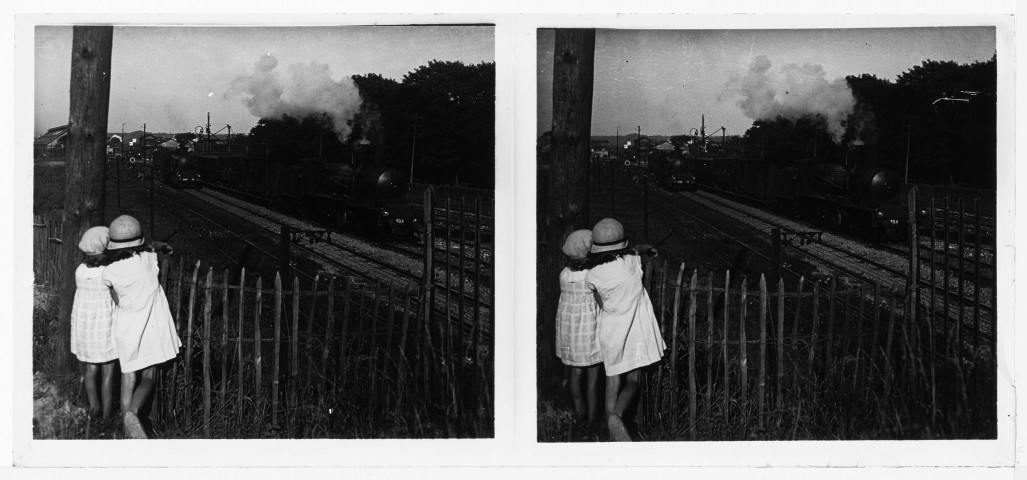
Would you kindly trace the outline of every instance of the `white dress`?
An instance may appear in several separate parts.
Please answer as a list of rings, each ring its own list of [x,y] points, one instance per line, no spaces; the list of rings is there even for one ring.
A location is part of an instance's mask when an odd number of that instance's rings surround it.
[[[104,283],[113,287],[118,296],[118,305],[114,313],[114,336],[122,372],[133,372],[175,358],[182,344],[177,334],[165,294],[159,283],[157,254],[152,252],[142,252],[125,259],[117,261],[107,266],[103,274]]]
[[[609,262],[593,267],[586,277],[586,282],[601,296],[602,304],[597,321],[597,335],[607,376],[613,376],[661,361],[666,345],[660,333],[658,323],[649,297],[643,286],[641,260],[638,255],[628,254]]]
[[[103,267],[90,267],[81,263],[75,271],[76,289],[70,319],[71,326],[70,337],[71,352],[82,362],[93,363],[105,363],[118,358],[112,331],[113,313],[115,306],[109,290],[102,280]]]

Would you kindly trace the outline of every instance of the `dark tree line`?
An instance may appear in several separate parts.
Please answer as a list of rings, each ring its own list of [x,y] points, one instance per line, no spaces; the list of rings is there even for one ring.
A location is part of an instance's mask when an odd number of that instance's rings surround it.
[[[323,114],[312,114],[302,118],[287,115],[277,118],[263,118],[252,128],[248,137],[251,155],[269,157],[279,159],[287,163],[305,158],[321,156],[329,158],[343,158],[343,144],[337,139],[331,118]]]
[[[435,60],[405,75],[401,83],[373,74],[355,77],[363,102],[360,111],[351,122],[352,130],[348,141],[353,143],[365,140],[373,145],[385,147],[385,157],[395,162],[396,166],[408,166],[412,153],[415,161],[414,180],[432,183],[469,183],[489,187],[494,186],[495,100],[495,63],[481,63],[473,65]]]
[[[852,146],[863,144],[863,155],[876,164],[905,172],[908,151],[910,181],[941,184],[958,183],[980,188],[994,188],[996,167],[996,111],[997,63],[995,55],[989,60],[963,64],[950,61],[926,61],[902,73],[893,81],[866,74],[846,78],[856,100],[856,106],[844,124],[845,132],[839,139],[831,137],[822,116],[808,116],[795,120],[783,118],[756,121],[745,134],[745,155],[786,164],[801,159],[816,157],[820,160],[841,163],[852,153]]]
[[[408,173],[412,156],[414,160],[414,178],[416,182],[469,184],[490,188],[494,186],[495,104],[495,63],[466,64],[435,60],[410,72],[400,82],[374,73],[352,76],[362,100],[359,110],[349,122],[349,132],[344,139],[336,138],[331,118],[321,114],[298,118],[287,116],[274,119],[262,119],[251,131],[251,150],[254,154],[271,156],[289,161],[318,155],[361,163],[371,162],[393,166]]]
[[[817,115],[808,115],[795,120],[781,117],[771,120],[758,120],[747,130],[743,140],[743,150],[749,158],[760,158],[780,164],[786,165],[801,159],[814,159],[835,162],[841,153],[841,146],[833,139],[824,117]]]

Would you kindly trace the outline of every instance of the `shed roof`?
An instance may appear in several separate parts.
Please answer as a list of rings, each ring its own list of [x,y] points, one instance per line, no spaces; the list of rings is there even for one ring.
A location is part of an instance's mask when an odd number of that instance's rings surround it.
[[[69,125],[63,125],[65,126],[54,127],[48,130],[34,141],[33,146],[44,146],[49,145],[54,142],[67,135],[69,130]]]

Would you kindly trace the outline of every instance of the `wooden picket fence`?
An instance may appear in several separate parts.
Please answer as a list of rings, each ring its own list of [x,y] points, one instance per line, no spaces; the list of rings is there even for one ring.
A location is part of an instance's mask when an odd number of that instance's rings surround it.
[[[34,285],[58,285],[61,278],[60,255],[61,246],[63,216],[61,211],[53,211],[46,214],[33,214],[33,261]]]
[[[714,440],[819,438],[827,421],[833,438],[995,438],[995,365],[992,353],[972,350],[969,338],[961,345],[946,342],[946,333],[934,327],[926,306],[901,297],[896,286],[865,285],[845,279],[799,280],[796,284],[768,286],[762,275],[758,281],[732,278],[731,273],[703,274],[661,260],[647,263],[645,278],[670,355],[646,373],[637,418],[642,429],[659,438]]]
[[[263,278],[248,278],[244,269],[234,279],[228,269],[219,276],[209,267],[204,274],[199,262],[191,266],[180,260],[177,268],[162,263],[162,280],[183,345],[181,357],[162,368],[153,412],[160,425],[200,432],[204,438],[233,437],[468,437],[491,436],[491,349],[466,342],[455,345],[445,318],[431,317],[426,321],[414,284],[368,283],[350,277],[316,278],[305,286],[299,277],[284,285],[279,275],[265,285]]]

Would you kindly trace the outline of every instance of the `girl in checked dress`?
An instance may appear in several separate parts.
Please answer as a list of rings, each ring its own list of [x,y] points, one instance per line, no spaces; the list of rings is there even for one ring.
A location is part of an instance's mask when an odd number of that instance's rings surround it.
[[[590,259],[593,265],[584,280],[594,292],[599,308],[597,336],[607,377],[605,400],[605,407],[610,438],[615,441],[632,441],[621,418],[637,396],[642,368],[662,360],[666,345],[660,332],[651,301],[642,283],[641,253],[656,254],[655,248],[643,245],[630,248],[622,225],[617,220],[606,218],[594,225]]]
[[[598,345],[596,341],[596,317],[598,310],[593,294],[584,281],[587,273],[587,256],[592,243],[592,235],[590,230],[578,230],[569,235],[561,249],[568,258],[568,266],[562,270],[559,277],[561,292],[556,320],[556,354],[568,368],[568,381],[575,410],[575,420],[581,422],[586,418],[591,421],[596,419],[598,414],[598,365],[601,361]],[[582,392],[582,379],[586,379],[586,391]]]
[[[75,270],[76,289],[71,314],[70,348],[72,353],[87,367],[83,380],[88,399],[90,417],[102,412],[102,417],[106,422],[113,408],[113,384],[114,362],[118,357],[112,333],[113,312],[115,305],[108,288],[102,281],[104,253],[108,243],[108,227],[98,226],[84,231],[78,247],[87,257]],[[102,371],[99,393],[97,387],[97,374]]]

